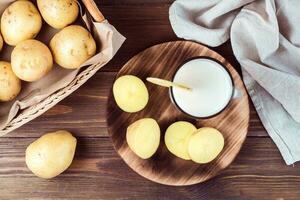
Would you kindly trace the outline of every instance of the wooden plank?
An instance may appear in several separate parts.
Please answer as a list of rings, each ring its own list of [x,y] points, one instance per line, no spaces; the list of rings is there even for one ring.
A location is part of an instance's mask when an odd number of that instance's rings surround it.
[[[116,72],[99,72],[84,85],[79,89],[57,105],[38,118],[26,124],[20,128],[5,136],[6,137],[40,137],[43,133],[61,129],[66,129],[77,134],[81,137],[103,137],[107,136],[106,117],[106,103]],[[259,119],[252,105],[251,107],[250,120],[250,124],[248,136],[259,136],[263,137],[268,136]]]
[[[103,70],[106,71],[117,71],[133,56],[146,48],[156,44],[168,41],[178,40],[170,25],[168,13],[169,4],[159,4],[159,5],[151,3],[142,4],[142,10],[139,3],[133,5],[129,3],[129,5],[120,3],[115,6],[113,2],[111,6],[102,6],[99,4],[100,9],[107,18],[127,39],[120,50],[114,58]],[[231,64],[239,69],[239,65],[234,56],[229,42],[226,43],[218,47],[212,48],[228,60]]]
[[[33,141],[33,138],[0,138],[0,189],[1,199],[36,199],[48,199],[52,198],[59,199],[157,199],[220,199],[224,200],[257,199],[297,199],[300,194],[300,174],[299,167],[286,166],[272,141],[268,138],[248,138],[239,155],[230,167],[217,177],[203,184],[185,187],[171,187],[153,183],[141,177],[128,168],[125,164],[115,152],[109,139],[107,138],[79,138],[75,159],[70,169],[57,178],[50,180],[44,180],[37,178],[26,168],[24,160],[24,152],[27,145]]]

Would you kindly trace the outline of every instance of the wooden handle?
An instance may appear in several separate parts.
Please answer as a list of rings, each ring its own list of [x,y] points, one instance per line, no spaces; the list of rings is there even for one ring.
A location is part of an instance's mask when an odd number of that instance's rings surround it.
[[[101,22],[105,20],[105,18],[98,8],[94,1],[92,0],[82,0],[83,3],[93,18],[96,22]]]

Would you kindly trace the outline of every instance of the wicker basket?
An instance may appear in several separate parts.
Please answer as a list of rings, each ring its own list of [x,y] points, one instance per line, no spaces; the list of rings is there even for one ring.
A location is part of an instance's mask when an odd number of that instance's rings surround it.
[[[61,89],[53,93],[38,103],[23,110],[20,110],[18,114],[2,129],[0,131],[0,137],[12,131],[39,116],[54,106],[77,89],[82,85],[112,58],[105,62],[99,62],[92,65],[86,67],[80,71],[72,81],[68,85]],[[93,18],[95,22],[103,23],[107,23],[107,22],[97,7],[93,0],[82,0],[83,4],[85,5],[86,9],[89,14]],[[125,39],[122,35],[119,34],[118,42],[117,47],[116,51],[120,47]],[[114,39],[112,36],[112,40]]]

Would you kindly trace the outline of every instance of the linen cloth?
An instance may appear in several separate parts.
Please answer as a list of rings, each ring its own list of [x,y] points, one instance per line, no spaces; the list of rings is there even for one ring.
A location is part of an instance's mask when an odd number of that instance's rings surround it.
[[[169,18],[174,31],[178,37],[199,42],[214,47],[222,44],[230,38],[232,47],[234,54],[242,68],[243,79],[246,87],[261,120],[268,133],[278,147],[285,161],[288,165],[300,160],[300,23],[300,0],[176,0],[169,9]]]

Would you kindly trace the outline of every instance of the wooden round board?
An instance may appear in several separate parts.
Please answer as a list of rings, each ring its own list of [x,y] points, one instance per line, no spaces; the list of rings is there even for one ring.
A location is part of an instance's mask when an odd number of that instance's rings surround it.
[[[249,108],[248,97],[242,81],[240,77],[233,67],[219,54],[200,44],[188,41],[174,41],[153,46],[136,55],[125,64],[116,77],[128,74],[137,76],[144,81],[149,91],[149,101],[146,107],[142,111],[135,113],[127,113],[118,108],[111,92],[109,96],[107,110],[107,118],[108,130],[116,150],[126,163],[135,171],[142,176],[158,183],[169,185],[189,185],[199,183],[207,180],[215,176],[232,162],[238,153],[246,137],[249,123]],[[241,91],[242,96],[232,100],[227,108],[221,113],[214,117],[203,120],[197,120],[189,118],[182,113],[173,105],[169,96],[169,89],[165,88],[146,82],[146,77],[156,77],[171,80],[177,68],[186,60],[198,56],[208,56],[217,59],[227,67],[233,78],[235,86]],[[214,160],[207,164],[198,164],[178,158],[169,152],[166,147],[164,141],[164,132],[171,123],[181,120],[192,122],[198,128],[205,126],[213,127],[219,130],[223,133],[225,140],[225,145],[220,155]],[[146,117],[150,117],[156,119],[161,129],[161,139],[159,148],[155,154],[150,158],[146,160],[141,159],[134,154],[127,145],[126,138],[126,130],[128,126],[137,120]]]

